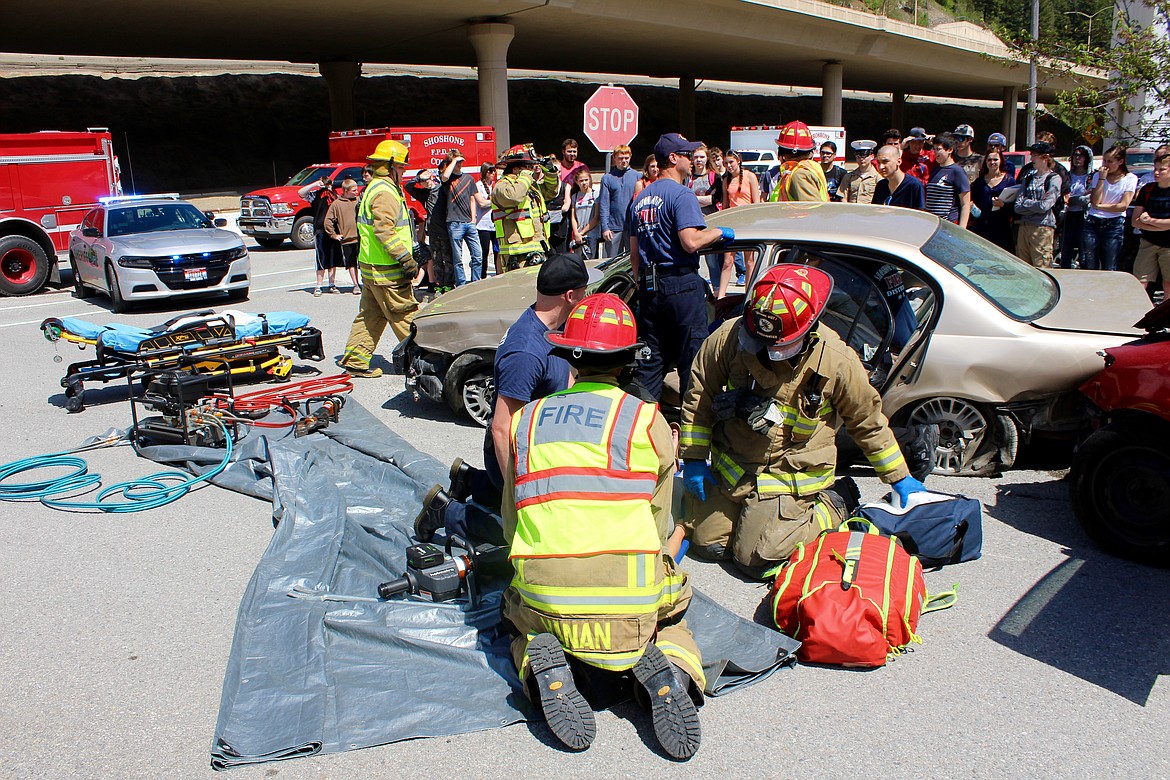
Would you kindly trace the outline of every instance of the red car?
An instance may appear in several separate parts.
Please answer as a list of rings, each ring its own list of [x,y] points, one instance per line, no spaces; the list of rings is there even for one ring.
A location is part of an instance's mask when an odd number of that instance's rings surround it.
[[[1095,430],[1076,450],[1071,473],[1071,495],[1074,511],[1088,534],[1106,550],[1122,557],[1153,565],[1170,566],[1170,369],[1170,300],[1153,309],[1135,325],[1148,331],[1148,335],[1136,341],[1104,350],[1105,368],[1080,388],[1089,401]]]

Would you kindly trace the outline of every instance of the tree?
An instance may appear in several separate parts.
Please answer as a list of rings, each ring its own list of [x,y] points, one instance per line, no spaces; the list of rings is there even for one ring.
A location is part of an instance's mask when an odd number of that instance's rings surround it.
[[[1087,35],[1087,17],[1102,10],[1063,14],[1080,22],[1065,29],[1086,30],[1083,40],[1043,33],[1038,42],[1022,39],[1010,43],[1022,59],[1036,56],[1041,65],[1041,85],[1055,76],[1074,85],[1071,89],[1057,92],[1055,101],[1048,103],[1045,110],[1092,142],[1111,134],[1114,128],[1125,128],[1125,140],[1154,143],[1160,141],[1165,131],[1165,117],[1170,110],[1170,44],[1166,26],[1170,16],[1170,0],[1117,0],[1112,14],[1102,13],[1094,19],[1091,42]],[[1109,33],[1112,21],[1112,47]]]

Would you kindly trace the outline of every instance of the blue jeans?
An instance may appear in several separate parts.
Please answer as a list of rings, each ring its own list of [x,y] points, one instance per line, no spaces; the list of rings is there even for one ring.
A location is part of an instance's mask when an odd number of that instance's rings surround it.
[[[1116,270],[1124,235],[1124,216],[1104,219],[1089,215],[1085,215],[1081,246],[1081,268],[1093,270]]]
[[[470,270],[470,281],[475,281],[481,279],[483,258],[478,230],[473,223],[465,222],[447,222],[447,228],[451,243],[456,286],[460,286],[466,283],[466,279],[462,259],[462,245],[465,239],[470,252],[471,257]]]

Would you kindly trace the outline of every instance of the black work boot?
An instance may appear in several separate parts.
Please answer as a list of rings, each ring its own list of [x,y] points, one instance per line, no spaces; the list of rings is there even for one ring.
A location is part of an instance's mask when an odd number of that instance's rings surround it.
[[[428,492],[423,502],[421,510],[414,520],[414,534],[416,539],[421,542],[430,542],[438,530],[444,528],[445,522],[445,511],[452,501],[451,497],[444,491],[441,485],[436,484]]]
[[[860,505],[861,493],[856,483],[852,477],[845,476],[837,479],[831,488],[826,491],[830,500],[841,512],[844,518],[850,518],[855,514]]]
[[[679,760],[688,759],[697,752],[702,737],[697,709],[687,689],[687,685],[681,682],[675,672],[675,667],[656,645],[651,643],[647,647],[638,663],[633,668],[633,674],[649,696],[654,731],[661,746],[672,757]]]
[[[447,493],[454,500],[463,502],[470,498],[472,493],[471,478],[473,471],[473,467],[466,463],[460,458],[456,458],[450,469],[450,485]]]
[[[587,750],[596,734],[595,717],[591,707],[576,686],[573,675],[561,645],[555,636],[550,633],[540,633],[529,642],[527,650],[531,679],[534,683],[539,696],[539,703],[554,736],[571,750]]]

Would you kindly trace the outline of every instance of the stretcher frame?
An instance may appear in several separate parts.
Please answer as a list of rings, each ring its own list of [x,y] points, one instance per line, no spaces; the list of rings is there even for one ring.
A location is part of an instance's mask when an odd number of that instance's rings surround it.
[[[95,350],[95,359],[70,364],[60,382],[65,391],[67,411],[78,412],[84,410],[85,383],[97,381],[103,384],[124,378],[132,386],[135,379],[147,379],[167,370],[186,370],[214,377],[253,376],[264,372],[277,381],[288,379],[293,360],[279,351],[283,348],[292,351],[298,358],[319,361],[324,359],[321,333],[317,328],[307,325],[286,331],[239,338],[229,323],[196,322],[173,331],[163,331],[142,342],[134,353],[112,349],[103,345],[99,339],[87,338],[67,330],[60,318],[47,318],[40,326],[46,339],[55,344],[63,341],[77,345],[82,350],[91,345]],[[203,311],[193,316],[214,315],[213,311]]]

